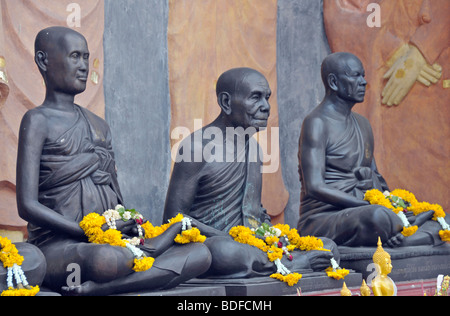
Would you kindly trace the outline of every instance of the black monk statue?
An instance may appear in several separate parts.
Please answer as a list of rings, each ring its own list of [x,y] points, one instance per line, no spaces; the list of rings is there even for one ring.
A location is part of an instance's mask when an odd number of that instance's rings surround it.
[[[104,120],[74,103],[74,96],[85,91],[89,70],[89,52],[86,40],[82,35],[71,29],[60,27],[50,27],[38,33],[35,43],[35,61],[45,81],[46,95],[43,104],[29,111],[24,115],[20,129],[17,170],[17,199],[20,216],[28,222],[29,242],[39,247],[47,259],[47,270],[45,284],[53,290],[71,295],[103,295],[173,287],[206,271],[210,264],[210,253],[204,244],[174,245],[173,239],[181,229],[181,223],[173,225],[163,235],[146,241],[144,253],[156,259],[152,268],[144,272],[133,272],[133,254],[126,248],[88,243],[85,235],[79,224],[85,215],[92,212],[102,213],[122,202],[111,143],[111,135],[108,125]],[[71,263],[80,266],[81,284],[67,287],[68,267]],[[132,222],[117,221],[117,228],[125,234],[131,234]]]
[[[370,189],[389,190],[385,180],[378,171],[374,157],[374,140],[369,120],[352,111],[353,106],[364,101],[367,82],[363,65],[357,57],[349,53],[335,53],[328,56],[322,63],[322,78],[325,86],[326,94],[323,100],[304,120],[299,143],[299,172],[302,185],[299,230],[303,234],[325,236],[335,241],[337,245],[353,247],[364,246],[373,246],[380,235],[382,242],[392,247],[404,246],[433,245],[442,243],[438,234],[440,226],[437,222],[430,220],[433,215],[433,211],[420,214],[416,217],[411,214],[407,214],[410,223],[419,226],[419,230],[413,236],[405,237],[401,234],[403,224],[395,213],[382,206],[371,205],[363,199],[365,192]]]
[[[262,74],[255,70],[247,68],[237,68],[226,71],[218,80],[216,90],[218,103],[221,109],[220,115],[210,124],[197,131],[181,142],[167,194],[164,216],[166,220],[180,212],[192,218],[202,233],[208,237],[205,243],[210,249],[212,256],[212,264],[209,274],[217,277],[238,278],[270,275],[276,271],[275,265],[267,259],[267,255],[255,247],[235,242],[228,234],[229,230],[236,226],[256,227],[264,223],[270,224],[270,218],[261,204],[261,194],[262,180],[260,152],[259,146],[252,136],[262,128],[266,128],[270,112],[269,100],[271,92],[268,82]],[[295,251],[293,262],[282,261],[293,272],[300,269],[308,269],[321,270],[329,267],[331,257],[339,258],[335,245],[331,240],[323,240],[325,247],[336,252],[313,251],[309,252]]]

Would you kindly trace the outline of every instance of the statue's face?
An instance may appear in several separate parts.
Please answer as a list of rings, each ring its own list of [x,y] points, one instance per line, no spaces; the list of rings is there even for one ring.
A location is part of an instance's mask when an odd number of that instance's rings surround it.
[[[231,105],[232,111],[230,115],[232,121],[235,127],[242,127],[245,129],[251,127],[255,128],[258,130],[263,129],[267,127],[268,120],[270,113],[270,108],[269,99],[271,95],[271,91],[268,83],[264,76],[257,73],[249,73],[243,80],[232,97]]]
[[[340,98],[351,102],[360,103],[364,101],[367,83],[365,79],[365,72],[364,68],[362,64],[359,60],[355,58],[349,57],[346,61],[344,66],[340,69],[337,82],[338,88],[337,93]]]
[[[48,66],[46,75],[47,77],[47,86],[56,91],[62,92],[75,95],[83,92],[86,88],[86,84],[88,79],[89,67],[89,52],[86,40],[81,35],[74,33],[66,33],[61,41],[48,50]]]
[[[382,274],[387,275],[391,273],[393,266],[392,268],[391,260],[389,258],[385,258],[383,264],[382,262],[381,270]]]

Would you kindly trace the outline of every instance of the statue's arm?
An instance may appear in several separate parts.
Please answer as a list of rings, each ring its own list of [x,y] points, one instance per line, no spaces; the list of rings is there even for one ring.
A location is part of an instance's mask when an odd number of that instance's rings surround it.
[[[84,236],[83,231],[76,222],[70,220],[41,204],[38,199],[39,191],[40,158],[43,146],[47,136],[47,121],[44,115],[34,110],[27,112],[22,120],[19,133],[16,179],[17,204],[20,217],[29,222],[41,227],[43,227],[79,238]]]
[[[189,212],[195,198],[200,178],[200,173],[204,163],[196,162],[186,162],[182,161],[175,163],[166,197],[165,207],[163,220],[165,222],[174,217],[179,213],[189,216]],[[199,229],[202,233],[204,235],[208,237],[215,236],[228,236],[228,234],[213,228],[194,219],[193,220],[193,225]]]
[[[385,191],[390,191],[387,183],[383,176],[378,171],[375,159],[374,157],[372,160],[371,168],[376,175],[382,187],[382,190]]]
[[[303,124],[300,142],[300,150],[299,155],[304,189],[307,195],[315,199],[343,208],[358,207],[369,203],[359,199],[342,191],[333,188],[325,183],[326,157],[327,133],[325,123],[319,118],[306,118]]]

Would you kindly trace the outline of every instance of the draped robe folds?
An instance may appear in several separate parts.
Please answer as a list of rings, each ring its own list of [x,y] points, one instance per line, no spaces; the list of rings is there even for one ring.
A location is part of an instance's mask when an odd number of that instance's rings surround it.
[[[324,177],[325,184],[332,188],[349,194],[362,200],[366,191],[371,189],[388,190],[388,186],[383,178],[377,171],[373,156],[373,136],[369,122],[363,117],[356,113],[352,113],[349,123],[338,141],[328,144],[326,150],[326,167]],[[301,235],[310,235],[327,237],[335,241],[338,245],[357,246],[364,242],[364,236],[369,228],[362,225],[362,211],[370,212],[375,208],[380,208],[376,205],[371,205],[347,209],[319,200],[307,195],[302,184],[301,198],[300,217],[298,228]],[[378,232],[387,238],[393,234],[392,228],[394,224],[384,228],[385,232]],[[395,222],[399,222],[395,214],[386,209],[388,216]],[[301,183],[303,182],[301,164],[299,170]]]
[[[251,137],[241,149],[237,145],[236,154],[232,160],[203,162],[203,166],[200,172],[200,179],[196,194],[188,215],[207,225],[219,230],[227,232],[234,226],[244,226],[252,228],[256,228],[263,223],[270,223],[271,219],[261,204],[262,180],[262,163],[260,157],[261,149],[255,139]],[[209,237],[206,242],[209,246],[214,261],[219,262],[219,267],[214,267],[211,273],[214,278],[244,278],[266,276],[276,272],[276,267],[268,258],[266,253],[253,246],[232,241],[228,237]],[[290,271],[303,273],[311,271],[311,266],[308,258],[303,251],[293,251],[292,255],[294,260],[290,261],[284,255],[282,262]],[[224,149],[219,136],[219,141],[213,140],[216,154],[229,151],[225,154],[230,154],[229,148]],[[338,260],[339,255],[331,241],[323,240],[333,252]],[[233,273],[229,273],[228,268],[239,266]],[[185,140],[189,144],[191,140]]]
[[[45,143],[42,150],[39,183],[39,202],[54,211],[75,222],[80,222],[86,214],[93,212],[101,213],[123,202],[118,183],[114,155],[112,149],[110,131],[105,121],[81,107],[76,106],[78,117],[74,125],[55,141]],[[48,229],[28,223],[29,243],[41,246],[50,242],[57,237],[64,238],[60,233],[56,233]]]
[[[262,177],[261,170],[262,164],[259,155],[261,149],[254,138],[250,138],[246,144],[234,157],[233,161],[227,161],[229,160],[205,162],[201,172],[201,176],[197,192],[188,215],[207,225],[219,230],[228,232],[232,227],[239,226],[255,227],[264,222],[270,222],[270,218],[261,204]],[[216,151],[222,151],[218,148],[222,144],[216,144]]]

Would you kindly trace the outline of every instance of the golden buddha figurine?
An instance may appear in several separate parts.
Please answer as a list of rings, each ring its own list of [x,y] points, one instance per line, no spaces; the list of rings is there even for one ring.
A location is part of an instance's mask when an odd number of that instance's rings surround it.
[[[364,279],[360,288],[360,292],[361,296],[369,296],[371,295],[371,291],[369,287],[367,285]]]
[[[345,282],[343,284],[343,288],[342,288],[340,293],[342,297],[343,296],[352,296],[352,292],[348,289]]]
[[[389,254],[384,250],[382,246],[381,240],[382,239],[378,238],[378,246],[376,251],[373,256],[373,261],[375,264],[377,272],[377,276],[372,280],[372,290],[375,296],[397,296],[397,287],[393,281],[388,275],[392,270],[391,258]]]

